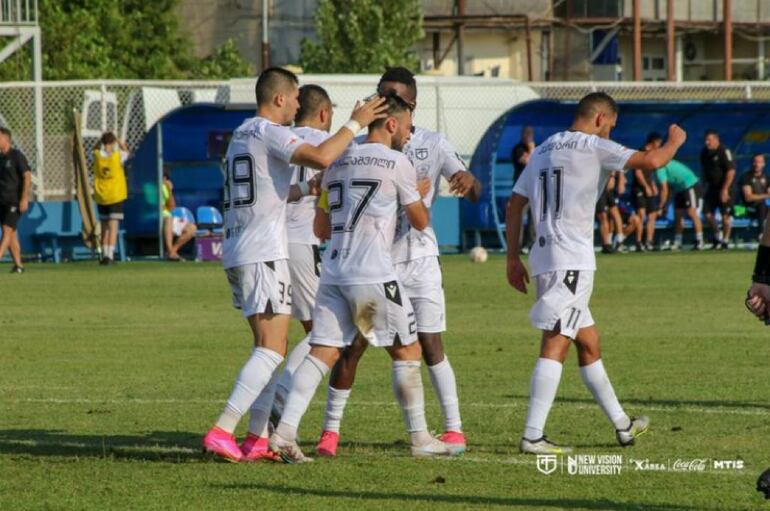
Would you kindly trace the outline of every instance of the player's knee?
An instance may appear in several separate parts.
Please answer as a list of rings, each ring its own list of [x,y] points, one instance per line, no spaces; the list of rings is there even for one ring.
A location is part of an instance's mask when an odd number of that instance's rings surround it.
[[[442,340],[440,334],[434,333],[420,333],[418,336],[422,351],[422,355],[427,365],[432,366],[441,363],[445,357]]]

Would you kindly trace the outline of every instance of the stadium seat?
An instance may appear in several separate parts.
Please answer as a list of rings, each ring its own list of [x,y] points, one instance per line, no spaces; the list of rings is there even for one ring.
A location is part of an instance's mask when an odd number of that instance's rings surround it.
[[[212,233],[215,234],[222,234],[223,216],[217,208],[210,206],[199,206],[196,211],[198,231],[197,236],[204,236]]]

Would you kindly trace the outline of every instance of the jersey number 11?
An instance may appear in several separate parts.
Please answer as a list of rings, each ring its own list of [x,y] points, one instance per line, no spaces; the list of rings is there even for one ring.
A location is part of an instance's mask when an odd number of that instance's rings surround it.
[[[562,210],[563,194],[563,167],[553,167],[555,168],[541,170],[539,176],[539,181],[541,189],[541,203],[540,220],[545,221],[549,208],[552,208],[552,218],[556,219],[560,218]]]

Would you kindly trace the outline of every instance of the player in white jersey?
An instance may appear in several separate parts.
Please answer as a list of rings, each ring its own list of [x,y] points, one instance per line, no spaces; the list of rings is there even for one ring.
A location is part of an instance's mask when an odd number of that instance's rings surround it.
[[[309,351],[309,334],[312,328],[312,316],[320,275],[320,241],[313,232],[313,226],[317,197],[309,195],[287,205],[287,222],[289,265],[292,289],[292,316],[302,323],[306,336],[294,347],[286,358],[286,363],[282,374],[277,383],[274,404],[274,417],[279,417],[286,397],[290,389],[292,375]],[[329,137],[333,113],[333,104],[326,90],[317,85],[310,84],[299,87],[299,108],[293,130],[306,144],[319,145]],[[293,165],[292,184],[311,183],[320,178],[320,171],[309,167]]]
[[[455,373],[444,351],[441,334],[446,329],[444,296],[436,235],[430,225],[423,231],[411,229],[403,214],[400,219],[392,254],[397,274],[415,311],[418,336],[430,377],[440,403],[444,422],[444,432],[440,439],[451,446],[454,455],[464,452],[466,442],[462,427]],[[417,170],[418,180],[431,186],[423,202],[430,208],[435,200],[441,177],[448,179],[452,192],[473,201],[477,200],[480,194],[480,185],[466,169],[464,162],[443,135],[417,127],[403,150]],[[353,385],[358,362],[367,348],[367,343],[359,341],[345,351],[333,370],[330,378],[323,431],[316,448],[317,454],[325,456],[335,456],[338,445],[341,419]],[[395,67],[387,70],[381,77],[377,91],[382,94],[394,93],[416,108],[417,90],[414,74],[402,67]]]
[[[589,309],[589,303],[596,266],[593,244],[594,206],[611,172],[631,168],[652,172],[668,163],[686,139],[686,133],[676,125],[670,126],[668,142],[660,148],[638,153],[608,139],[617,121],[618,108],[613,99],[605,93],[597,92],[585,96],[578,105],[571,129],[551,136],[536,148],[514,189],[508,208],[506,220],[508,251],[508,282],[523,294],[530,277],[519,257],[519,235],[524,207],[529,203],[535,223],[536,238],[529,259],[537,290],[537,300],[530,312],[531,324],[542,331],[541,352],[531,377],[529,409],[520,448],[524,453],[560,453],[570,451],[548,440],[543,433],[547,416],[554,401],[566,356],[571,342],[576,345],[582,379],[615,428],[618,441],[623,446],[632,445],[636,437],[648,430],[648,417],[629,417],[619,403],[601,360],[599,336]]]
[[[409,137],[411,128],[411,107],[395,94],[387,96],[388,118],[371,124],[366,142],[351,147],[323,176],[323,192],[315,219],[316,235],[330,241],[324,254],[320,285],[313,317],[314,323],[311,335],[311,350],[294,374],[292,385],[280,422],[270,439],[270,448],[278,452],[286,462],[303,462],[311,460],[304,456],[296,442],[298,426],[321,380],[339,358],[343,349],[361,335],[369,344],[386,348],[393,361],[393,388],[401,406],[412,444],[412,454],[416,456],[449,455],[448,447],[430,435],[425,418],[423,390],[420,371],[421,349],[417,342],[413,309],[394,270],[391,254],[399,205],[403,208],[410,224],[416,229],[423,230],[429,225],[429,212],[418,191],[415,169],[400,150]]]
[[[219,419],[203,440],[204,450],[231,461],[253,460],[269,456],[267,448],[267,423],[277,378],[272,375],[285,356],[291,308],[291,285],[288,267],[288,245],[286,227],[286,202],[315,191],[308,184],[290,185],[293,164],[322,169],[327,167],[342,154],[360,128],[385,115],[381,98],[355,107],[349,122],[320,146],[305,143],[286,126],[292,122],[298,110],[298,80],[294,74],[281,68],[271,68],[261,73],[256,83],[257,116],[246,121],[234,131],[228,148],[224,195],[224,223],[223,264],[232,290],[234,306],[240,309],[252,329],[255,348],[237,378],[233,390]],[[233,436],[236,425],[251,406],[252,417],[246,442],[239,448]]]

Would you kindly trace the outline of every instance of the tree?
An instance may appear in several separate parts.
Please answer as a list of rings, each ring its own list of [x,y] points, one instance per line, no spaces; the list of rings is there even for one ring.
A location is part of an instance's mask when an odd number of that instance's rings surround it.
[[[421,4],[419,0],[320,0],[315,16],[317,43],[306,39],[302,41],[300,60],[304,71],[310,73],[380,73],[388,66],[401,65],[416,71],[419,64],[418,58],[411,50],[414,43],[423,37]]]
[[[251,74],[250,66],[238,54],[232,41],[227,41],[212,55],[203,59],[196,58],[192,53],[190,43],[180,32],[177,16],[174,10],[178,0],[67,0],[39,0],[39,14],[43,43],[43,75],[46,80],[90,79],[167,79],[226,78]],[[0,80],[27,80],[31,78],[31,58],[29,53],[21,53],[11,58],[9,65],[0,66]]]

